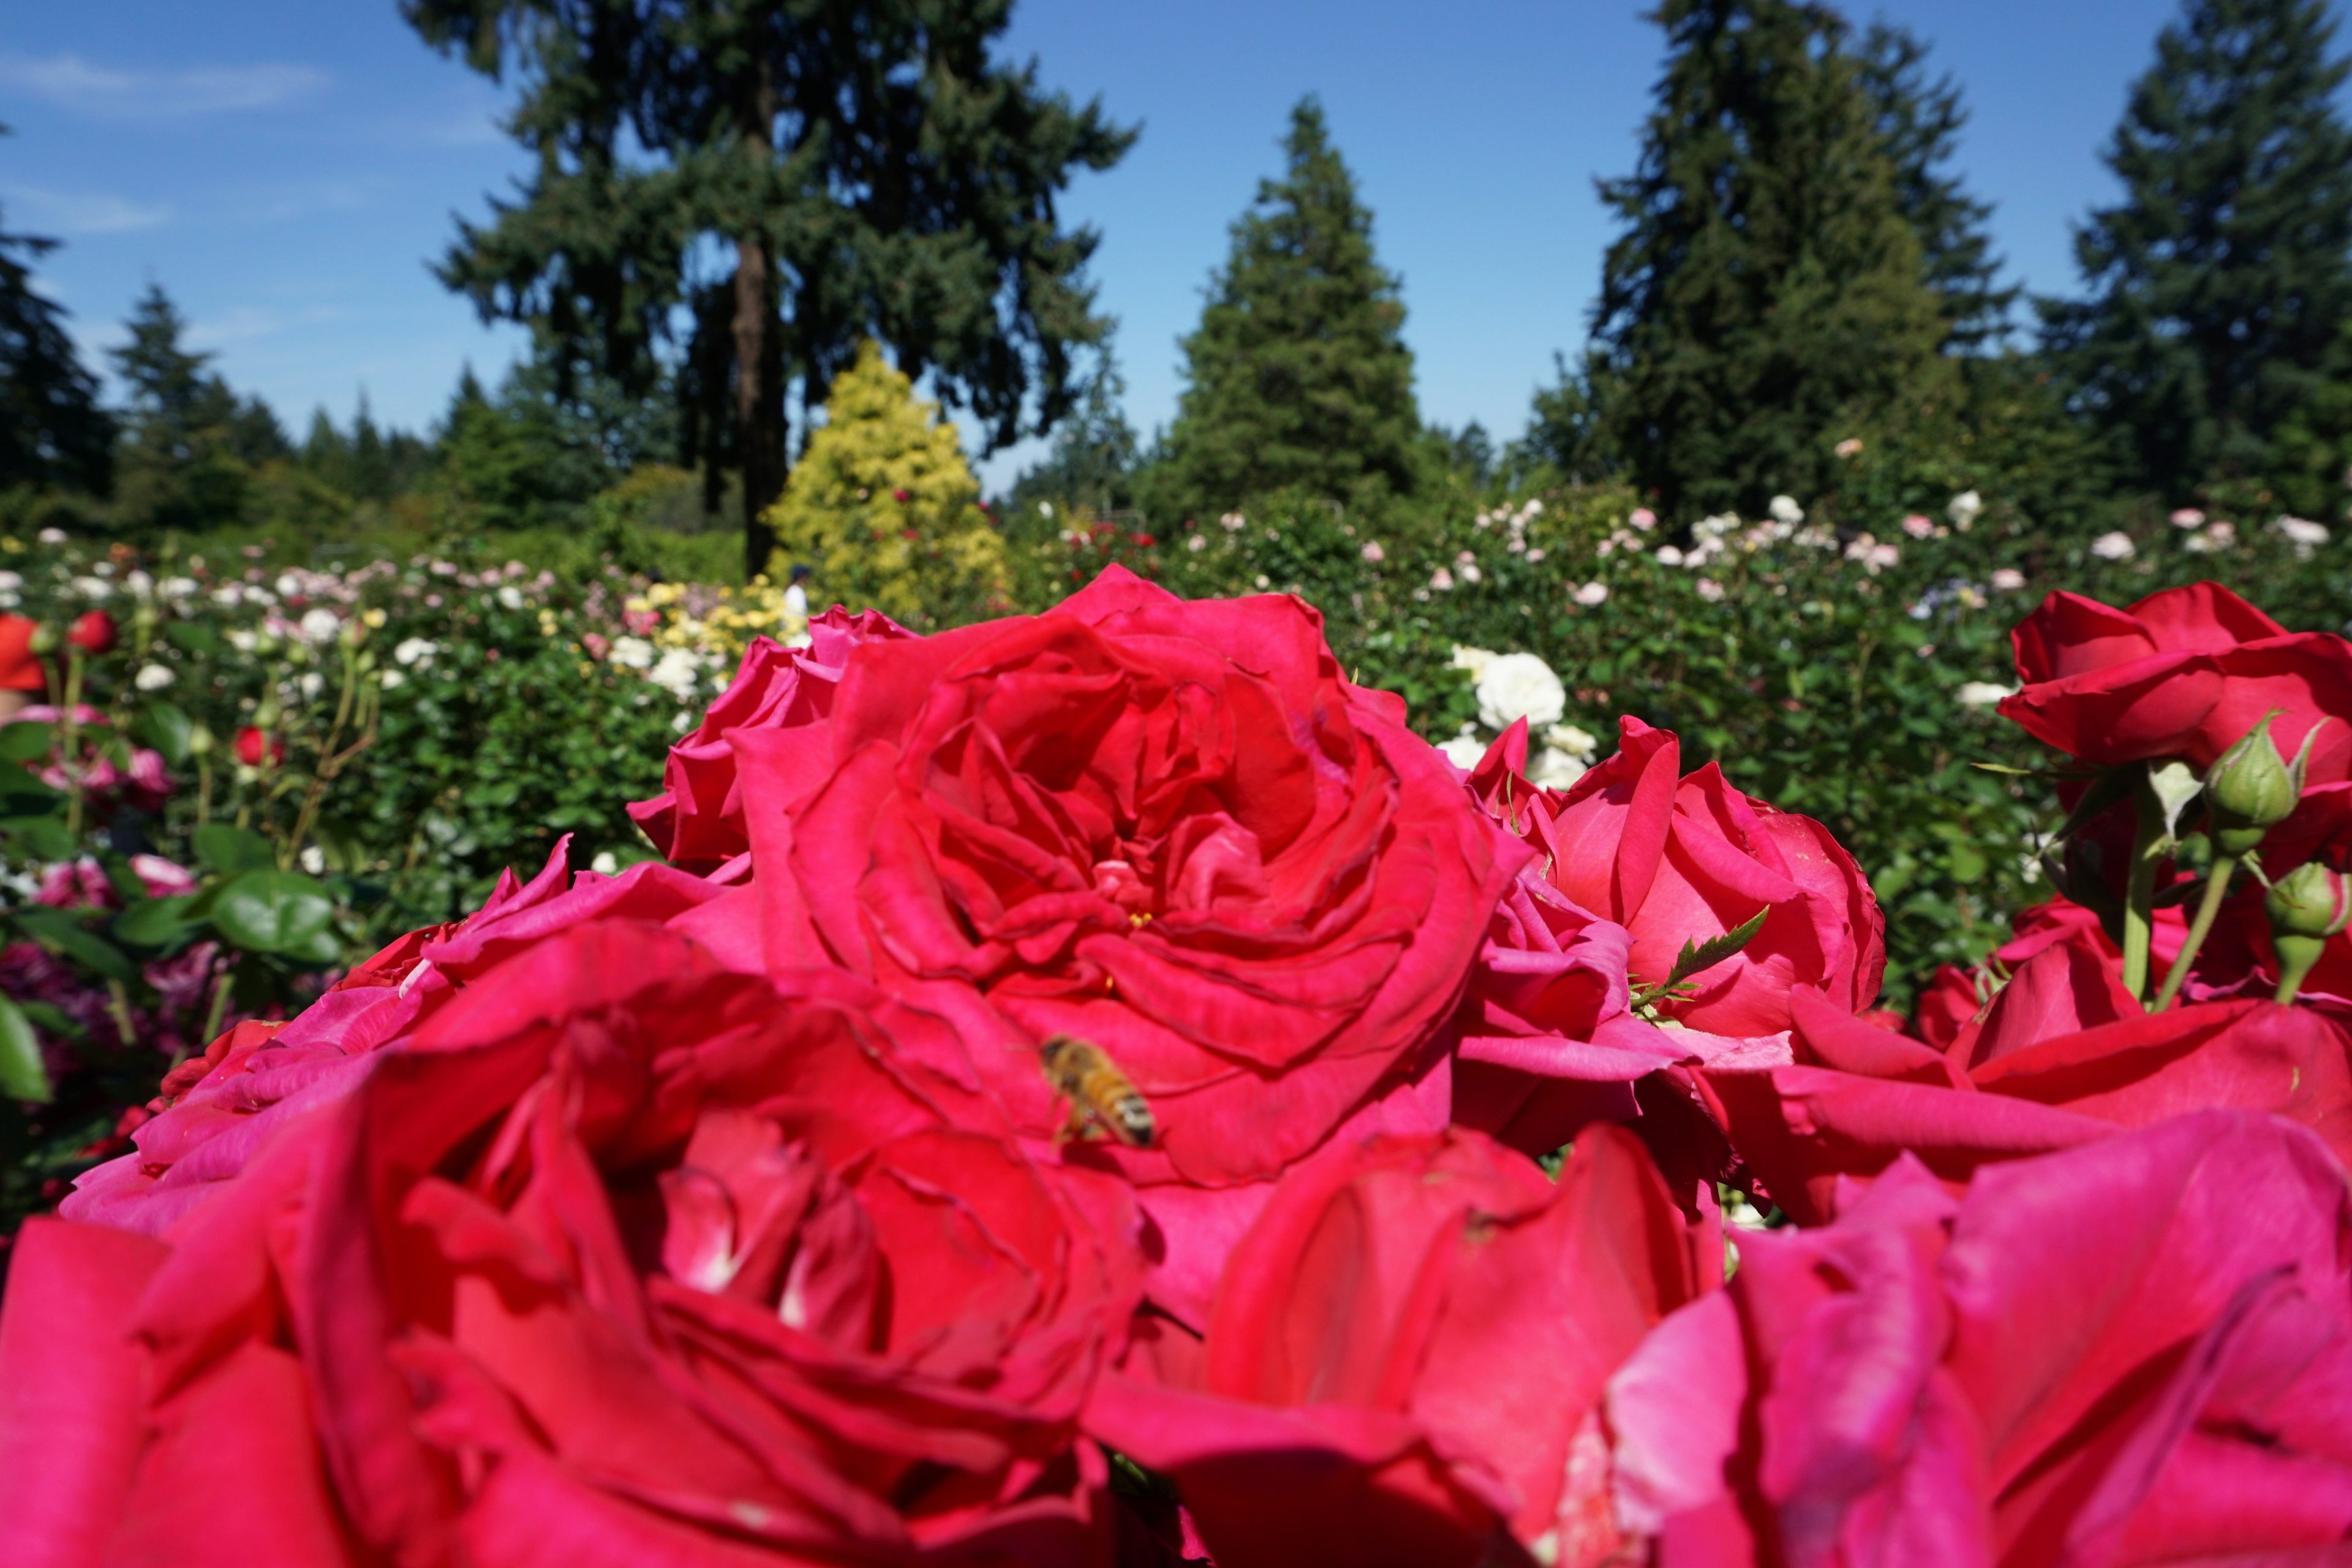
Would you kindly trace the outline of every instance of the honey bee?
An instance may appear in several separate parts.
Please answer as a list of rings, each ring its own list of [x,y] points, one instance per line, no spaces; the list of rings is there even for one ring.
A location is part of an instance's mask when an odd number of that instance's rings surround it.
[[[1133,1148],[1149,1147],[1154,1136],[1154,1121],[1149,1104],[1106,1052],[1094,1044],[1058,1034],[1046,1039],[1038,1050],[1045,1076],[1056,1094],[1069,1100],[1068,1117],[1056,1135],[1056,1142],[1074,1137],[1092,1141],[1112,1138]]]

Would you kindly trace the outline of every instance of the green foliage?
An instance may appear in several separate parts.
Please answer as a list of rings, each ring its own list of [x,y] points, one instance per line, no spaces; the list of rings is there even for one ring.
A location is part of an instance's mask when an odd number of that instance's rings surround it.
[[[694,461],[745,475],[748,571],[762,567],[769,552],[756,524],[782,484],[787,382],[816,403],[869,335],[889,343],[900,365],[978,416],[997,444],[1053,424],[1072,405],[1071,353],[1103,332],[1083,270],[1097,237],[1057,220],[1054,200],[1076,168],[1109,168],[1134,135],[1039,85],[1035,69],[994,58],[1010,0],[935,5],[902,0],[678,7],[635,0],[404,0],[403,12],[428,42],[489,74],[520,77],[522,98],[509,123],[537,162],[518,202],[496,202],[489,224],[463,224],[440,274],[489,316],[532,322],[561,365],[608,374],[633,395],[651,391],[662,374],[660,347],[683,335],[682,431]],[[733,275],[703,281],[692,260],[724,247]]]
[[[925,628],[961,623],[1004,604],[1007,583],[1003,542],[978,504],[979,489],[965,461],[954,426],[940,418],[937,405],[916,399],[910,379],[890,365],[869,340],[849,369],[835,379],[824,416],[767,520],[778,544],[767,574],[781,582],[791,564],[812,568],[811,602],[878,607],[906,626]]]
[[[206,373],[212,355],[185,349],[182,341],[187,323],[159,285],[151,285],[129,321],[130,342],[109,353],[130,395],[116,463],[117,496],[123,522],[135,531],[202,528],[235,520],[243,510],[256,466],[288,455],[289,446],[272,413],[257,399],[239,400],[219,376]]]
[[[1400,335],[1404,314],[1395,279],[1380,266],[1372,247],[1370,213],[1359,203],[1352,177],[1328,139],[1322,110],[1311,96],[1296,106],[1285,144],[1285,177],[1261,183],[1254,205],[1233,226],[1230,258],[1213,279],[1199,329],[1184,342],[1188,381],[1176,419],[1145,481],[1148,511],[1165,528],[1184,518],[1206,520],[1286,489],[1358,506],[1413,490],[1416,475],[1413,450],[1418,429],[1411,353]]]
[[[1588,371],[1585,399],[1603,404],[1607,432],[1635,480],[1675,518],[1733,506],[1757,510],[1775,492],[1816,493],[1827,479],[1838,426],[1897,400],[1924,372],[1952,329],[1943,300],[1927,284],[1920,244],[1899,197],[1880,105],[1844,46],[1844,25],[1824,7],[1782,0],[1664,0],[1658,12],[1670,50],[1635,174],[1601,186],[1625,229],[1608,249],[1592,332],[1601,351]]]
[[[1040,501],[1066,511],[1081,506],[1099,515],[1129,509],[1133,501],[1133,478],[1139,456],[1137,437],[1119,403],[1125,385],[1107,351],[1077,411],[1062,425],[1045,458],[1020,475],[1005,499],[1008,510],[1018,515],[1034,511]]]
[[[2157,62],[2135,85],[2105,160],[2126,188],[2124,202],[2095,213],[2074,239],[2089,297],[2042,305],[2048,348],[2068,378],[2079,410],[2130,457],[2137,479],[2175,503],[2199,495],[2326,515],[2341,500],[2339,475],[2352,452],[2351,360],[2344,328],[2352,312],[2352,137],[2333,102],[2348,66],[2330,53],[2336,26],[2320,0],[2189,0],[2183,17],[2158,37]]]

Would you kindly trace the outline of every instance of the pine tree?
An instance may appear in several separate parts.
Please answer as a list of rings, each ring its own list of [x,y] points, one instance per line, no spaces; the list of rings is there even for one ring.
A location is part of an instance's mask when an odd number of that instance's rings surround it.
[[[1606,253],[1587,384],[1603,392],[1609,446],[1674,517],[1729,506],[1755,511],[1777,490],[1818,494],[1830,481],[1831,447],[1847,419],[1888,403],[1931,362],[1948,328],[1937,297],[1924,282],[1921,247],[1897,198],[1895,171],[1840,20],[1823,6],[1780,0],[1666,0],[1653,16],[1665,29],[1670,51],[1635,174],[1600,186],[1626,227]]]
[[[868,335],[889,343],[900,365],[978,416],[994,445],[1053,426],[1072,405],[1071,354],[1103,332],[1083,271],[1097,237],[1058,222],[1055,198],[1076,168],[1108,169],[1134,134],[1039,86],[1035,71],[991,58],[1009,21],[1011,0],[751,0],[723,5],[642,0],[403,0],[404,14],[428,41],[490,75],[519,68],[525,85],[510,124],[539,162],[518,203],[499,203],[488,226],[465,225],[440,273],[488,315],[533,323],[567,370],[600,370],[636,395],[655,390],[666,344],[686,321],[681,431],[715,500],[727,467],[744,477],[747,574],[763,569],[772,550],[761,520],[784,479],[788,382],[814,405]]]
[[[2182,17],[2158,36],[2156,64],[2135,84],[2105,161],[2126,188],[2122,204],[2095,211],[2074,237],[2088,298],[2042,303],[2047,347],[2073,386],[2077,408],[2134,456],[2141,480],[2176,501],[2217,480],[2266,484],[2294,492],[2273,498],[2309,507],[2342,498],[2340,487],[2309,470],[2336,465],[2311,450],[2342,444],[2343,426],[2326,431],[2329,384],[2345,375],[2340,333],[2352,308],[2352,137],[2332,102],[2347,66],[2329,54],[2336,28],[2322,0],[2189,0]]]
[[[97,386],[64,326],[65,311],[32,287],[30,263],[55,247],[56,241],[0,231],[0,486],[65,486],[102,493],[110,487],[112,424],[96,402]]]
[[[1098,515],[1128,508],[1132,502],[1134,471],[1139,458],[1139,440],[1121,406],[1125,383],[1107,352],[1076,412],[1062,424],[1045,459],[1018,476],[1005,501],[1016,514],[1024,514],[1040,502],[1060,506],[1084,506]]]
[[[804,564],[812,571],[809,601],[881,609],[904,625],[926,630],[1004,609],[1007,579],[1003,542],[978,505],[979,492],[952,424],[939,417],[938,405],[916,399],[910,379],[887,363],[870,340],[849,369],[835,379],[824,416],[767,519],[779,546],[770,574],[780,578],[789,565]]]
[[[1184,342],[1188,384],[1150,478],[1155,523],[1213,515],[1277,490],[1292,489],[1341,502],[1370,503],[1414,488],[1413,450],[1419,428],[1398,280],[1378,264],[1370,217],[1338,151],[1330,143],[1322,108],[1310,95],[1292,110],[1283,178],[1261,182],[1254,205],[1233,225],[1229,261],[1213,279],[1200,326]]]
[[[138,527],[201,528],[231,521],[241,511],[253,464],[283,452],[287,444],[274,416],[257,398],[241,404],[221,377],[207,371],[213,355],[184,347],[185,320],[160,286],[152,283],[128,321],[130,342],[108,352],[129,394],[116,459],[118,497],[127,519]]]
[[[1926,71],[1927,46],[1898,26],[1881,21],[1872,24],[1855,52],[1860,85],[1869,100],[1894,172],[1895,200],[1920,246],[1925,280],[1943,300],[1948,348],[1975,350],[2002,332],[2020,289],[1998,282],[2001,263],[1990,251],[1990,206],[1971,195],[1950,167],[1967,116],[1958,87],[1948,75],[1930,80]]]

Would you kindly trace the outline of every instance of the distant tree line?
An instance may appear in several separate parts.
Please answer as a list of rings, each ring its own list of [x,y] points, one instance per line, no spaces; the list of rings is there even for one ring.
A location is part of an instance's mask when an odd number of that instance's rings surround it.
[[[659,468],[698,490],[699,512],[744,530],[746,572],[771,566],[785,474],[834,383],[869,342],[997,446],[1042,431],[1052,447],[1013,487],[1007,516],[1072,506],[1175,531],[1277,497],[1397,516],[1533,478],[1627,483],[1673,521],[1854,489],[1855,452],[1908,464],[1914,489],[1955,472],[1953,450],[2011,476],[2054,521],[2102,496],[2333,517],[2344,510],[2352,450],[2352,137],[2334,102],[2347,70],[2324,0],[2183,0],[2103,154],[2124,193],[2076,226],[2077,292],[2025,301],[1990,244],[1990,211],[1956,172],[1966,106],[1917,37],[1803,0],[1661,0],[1664,56],[1633,169],[1597,185],[1615,222],[1581,350],[1537,396],[1522,439],[1435,428],[1417,410],[1400,280],[1380,263],[1371,217],[1313,97],[1293,109],[1279,168],[1239,216],[1183,356],[1184,387],[1172,422],[1146,439],[1135,431],[1086,268],[1098,237],[1061,221],[1055,200],[1075,172],[1114,165],[1136,133],[997,58],[1011,0],[762,0],[720,8],[629,0],[402,0],[426,43],[521,85],[511,128],[538,161],[515,195],[461,227],[437,270],[487,316],[527,324],[536,348],[493,391],[465,374],[438,425],[415,435],[318,415],[298,444],[262,403],[228,388],[160,287],[140,300],[110,360],[120,396],[109,403],[32,273],[52,242],[0,227],[0,493],[63,507],[96,528],[197,528],[263,513],[329,531],[366,508],[415,507],[485,529],[563,521],[634,470]]]

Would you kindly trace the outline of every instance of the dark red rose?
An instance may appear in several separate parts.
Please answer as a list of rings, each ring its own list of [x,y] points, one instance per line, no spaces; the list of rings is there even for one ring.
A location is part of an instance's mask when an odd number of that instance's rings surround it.
[[[1450,1100],[1435,1030],[1454,1008],[1495,904],[1528,853],[1480,816],[1445,760],[1406,727],[1400,700],[1345,680],[1310,609],[1287,595],[1187,604],[1116,567],[1052,612],[852,648],[827,712],[801,711],[731,733],[770,969],[837,964],[891,991],[949,983],[986,1002],[968,1050],[1024,1132],[1050,1136],[1065,1111],[1036,1063],[1036,1043],[1061,1033],[1096,1044],[1150,1104],[1156,1133],[1150,1148],[1095,1147],[1139,1185],[1169,1247],[1154,1294],[1194,1316],[1204,1310],[1223,1247],[1246,1226],[1272,1178],[1346,1126],[1443,1127]]]
[[[2309,763],[2308,783],[2335,783],[2352,773],[2352,647],[2332,634],[2293,634],[2221,585],[2209,582],[2157,593],[2122,611],[2072,594],[2053,593],[2011,635],[2021,689],[2002,701],[1998,710],[2045,742],[2085,761],[2108,765],[2152,758],[2180,757],[2201,772],[2274,709],[2283,710],[2270,730],[2273,742],[2291,758],[2321,719],[2335,721],[2321,728]]]
[[[2342,1156],[2352,1157],[2352,1035],[2315,1011],[2252,998],[2192,1004],[2149,1015],[2122,988],[2112,962],[2086,937],[2050,944],[2022,964],[1979,1022],[1962,1026],[1946,1051],[1869,1027],[1805,992],[1793,994],[1797,1065],[1762,1068],[1703,1068],[1697,1076],[1736,1147],[1777,1203],[1801,1224],[1820,1224],[1832,1214],[1841,1179],[1876,1173],[1908,1149],[1937,1175],[1957,1184],[1985,1164],[2071,1146],[2210,1107],[2269,1111],[2308,1125]]]
[[[755,638],[746,650],[734,680],[707,711],[698,727],[668,752],[663,795],[631,805],[628,812],[659,850],[684,868],[709,872],[748,849],[735,758],[728,738],[740,729],[798,728],[827,718],[849,652],[865,641],[903,638],[911,636],[877,611],[851,614],[836,605],[808,622],[809,646],[786,648],[765,637]]]
[[[1132,1194],[1113,1176],[1032,1160],[986,1096],[923,1065],[940,1023],[835,972],[783,992],[657,925],[598,919],[528,947],[465,986],[397,1049],[376,1052],[333,1105],[282,1125],[215,1200],[154,1240],[64,1221],[40,1226],[0,1322],[0,1449],[14,1461],[0,1490],[18,1550],[100,1548],[108,1562],[470,1563],[949,1561],[1000,1564],[1107,1563],[1112,1526],[1105,1460],[1076,1424],[1097,1375],[1122,1349],[1143,1272]],[[83,1402],[69,1442],[30,1428],[66,1385]],[[221,1509],[227,1477],[267,1478]]]
[[[105,611],[94,609],[83,613],[72,622],[63,639],[68,645],[93,657],[102,656],[117,647],[118,632],[114,618]]]
[[[47,690],[47,678],[40,657],[32,651],[33,635],[39,629],[36,622],[16,614],[0,614],[0,691],[41,692]]]
[[[2061,1153],[1983,1170],[1957,1200],[1915,1161],[1901,1161],[1827,1227],[1744,1236],[1733,1281],[1662,1323],[1612,1381],[1606,1409],[1615,1443],[1618,1518],[1655,1542],[1654,1561],[1668,1565],[2090,1563],[2139,1565],[2339,1561],[2352,1534],[2352,1204],[2343,1170],[2309,1131],[2245,1112],[2207,1112]]]
[[[1174,1356],[1102,1382],[1087,1425],[1108,1445],[1173,1478],[1219,1568],[1324,1563],[1426,1565],[1538,1562],[1578,1568],[1609,1560],[1621,1544],[1608,1504],[1609,1438],[1599,1408],[1606,1380],[1658,1320],[1721,1276],[1721,1248],[1702,1258],[1639,1142],[1619,1128],[1600,1127],[1580,1137],[1555,1185],[1530,1162],[1472,1132],[1377,1140],[1331,1151],[1289,1173],[1228,1264],[1192,1376],[1168,1377]]]

